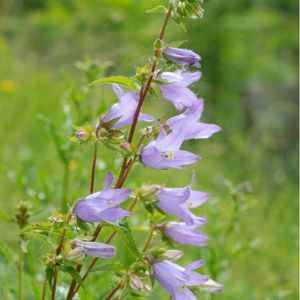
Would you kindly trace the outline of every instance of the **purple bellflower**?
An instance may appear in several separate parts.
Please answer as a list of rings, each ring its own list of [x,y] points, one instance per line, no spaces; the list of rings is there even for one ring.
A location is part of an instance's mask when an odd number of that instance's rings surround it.
[[[186,87],[199,80],[201,76],[201,72],[187,72],[180,70],[173,72],[164,72],[160,75],[162,79],[167,81],[171,83],[163,84],[159,85],[161,91],[164,98],[172,102],[177,110],[180,111],[186,107],[192,106],[194,102],[195,102],[199,99],[197,97],[188,87]]]
[[[83,253],[83,254],[95,257],[111,257],[115,255],[116,254],[116,250],[113,246],[97,242],[89,242],[83,241],[79,239],[76,239],[72,240],[71,245],[73,252],[74,250],[79,253]]]
[[[176,48],[172,47],[168,47],[164,53],[165,58],[177,64],[179,64],[185,66],[192,66],[198,68],[200,67],[200,56],[192,51],[187,49]]]
[[[160,133],[156,140],[151,142],[145,146],[141,153],[141,160],[143,164],[152,168],[160,170],[165,169],[170,169],[174,168],[179,169],[183,166],[188,165],[194,163],[200,159],[200,157],[192,153],[185,151],[179,149],[181,145],[184,140],[185,133],[181,128],[177,128],[168,135],[161,129]]]
[[[112,84],[112,87],[119,100],[119,102],[112,105],[108,112],[101,118],[100,122],[104,124],[116,119],[116,121],[111,128],[118,128],[132,123],[133,119],[139,99],[139,95],[134,92],[129,92],[125,93],[120,86],[116,84]],[[149,122],[154,120],[152,117],[146,114],[140,113],[139,116],[138,121],[145,121]]]
[[[169,237],[176,242],[183,244],[187,244],[195,246],[203,246],[207,245],[208,236],[203,233],[198,231],[197,228],[202,224],[196,225],[187,225],[184,223],[180,222],[170,222],[164,226],[164,231],[165,235]]]
[[[202,217],[198,217],[191,213],[189,209],[190,208],[198,207],[208,199],[209,195],[206,193],[199,191],[192,191],[190,186],[183,188],[161,188],[156,195],[159,200],[155,205],[165,212],[175,215],[179,217],[188,225],[195,225],[199,226],[206,223],[206,218]]]
[[[196,269],[202,266],[203,262],[200,260],[196,261],[184,268],[174,263],[167,260],[160,262],[153,262],[153,271],[154,275],[157,280],[171,295],[175,300],[194,300],[198,299],[195,296],[187,287],[192,286],[200,286],[204,284],[210,279],[194,271]]]
[[[75,212],[77,217],[82,220],[88,222],[106,222],[115,224],[116,220],[130,215],[130,212],[127,211],[120,208],[119,204],[125,201],[129,197],[131,190],[126,188],[116,189],[111,188],[113,177],[109,171],[106,176],[106,183],[103,191],[98,192],[91,194],[78,202],[75,207]]]
[[[195,139],[202,139],[210,137],[213,134],[221,130],[221,128],[215,124],[211,124],[199,122],[203,111],[204,104],[202,99],[198,99],[200,100],[195,101],[192,106],[188,107],[184,112],[174,117],[173,117],[166,121],[165,125],[173,130],[175,130],[180,127],[184,130],[184,140]]]

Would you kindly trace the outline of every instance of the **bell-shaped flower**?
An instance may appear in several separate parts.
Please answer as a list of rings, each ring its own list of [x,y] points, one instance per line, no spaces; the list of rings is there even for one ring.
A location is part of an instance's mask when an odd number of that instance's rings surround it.
[[[132,190],[126,188],[116,189],[111,188],[113,177],[109,171],[106,176],[106,183],[104,188],[102,191],[91,194],[78,202],[77,203],[74,210],[77,217],[82,220],[88,222],[104,222],[113,223],[117,220],[130,215],[130,212],[122,209],[119,204],[127,200]]]
[[[182,113],[167,120],[165,124],[172,130],[176,130],[177,128],[181,128],[184,132],[184,140],[197,139],[202,139],[210,137],[213,134],[221,130],[221,128],[215,124],[211,124],[199,122],[203,111],[204,105],[203,99],[199,99],[193,103],[193,105],[189,107]]]
[[[154,204],[166,213],[170,213],[179,217],[188,225],[197,225],[199,226],[206,223],[206,218],[202,217],[195,216],[192,212],[190,212],[189,208],[197,207],[203,203],[208,199],[209,195],[206,193],[199,191],[192,191],[190,186],[183,188],[161,188],[156,195],[159,201]]]
[[[188,165],[194,163],[200,159],[200,157],[190,152],[179,150],[184,139],[185,133],[181,128],[178,128],[167,135],[162,128],[159,135],[156,140],[151,142],[142,149],[141,156],[141,160],[143,164],[152,168],[160,170],[163,169],[170,169],[174,168],[179,169],[183,166]]]
[[[194,271],[196,269],[203,265],[203,261],[196,261],[184,268],[174,263],[166,260],[159,262],[153,262],[153,272],[156,279],[171,295],[175,300],[197,300],[196,296],[186,287],[193,286],[200,286],[204,284],[210,279]]]
[[[72,255],[76,255],[74,254],[79,255],[79,254],[92,256],[95,257],[111,257],[115,255],[116,253],[116,248],[110,245],[105,244],[97,242],[89,242],[83,241],[77,238],[71,241],[71,249],[68,253],[68,254],[67,258],[71,259]]]
[[[203,233],[198,231],[197,228],[203,224],[189,225],[184,224],[186,223],[180,222],[170,222],[163,227],[164,229],[164,234],[173,240],[178,243],[185,244],[187,244],[195,246],[203,246],[207,245],[208,236],[207,235]]]
[[[192,73],[181,70],[178,70],[174,72],[164,72],[160,75],[161,79],[162,79],[167,81],[171,83],[164,84],[160,84],[159,87],[164,98],[172,102],[177,110],[180,111],[186,107],[192,106],[194,102],[198,100],[197,96],[187,87],[195,82],[199,80],[201,76],[201,72],[192,72]]]
[[[164,53],[164,57],[174,63],[179,64],[185,66],[192,66],[198,68],[200,67],[200,61],[201,59],[199,55],[190,50],[186,49],[172,47],[168,47]]]
[[[107,113],[100,119],[100,123],[105,125],[106,124],[111,124],[111,128],[118,128],[132,123],[139,99],[139,95],[134,92],[129,92],[125,93],[120,86],[116,84],[112,84],[112,87],[119,100],[119,102],[112,105]],[[146,121],[148,122],[153,121],[153,118],[149,115],[141,113],[139,115],[138,121]]]

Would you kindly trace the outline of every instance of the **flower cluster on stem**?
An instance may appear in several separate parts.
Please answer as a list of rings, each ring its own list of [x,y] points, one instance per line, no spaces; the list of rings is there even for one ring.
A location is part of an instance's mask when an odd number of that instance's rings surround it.
[[[80,279],[73,278],[66,299],[73,299],[82,284],[87,278],[99,258],[110,258],[115,256],[117,249],[110,244],[116,234],[126,228],[126,238],[135,243],[133,231],[125,221],[132,216],[134,207],[138,204],[147,209],[149,216],[149,232],[144,245],[140,250],[135,244],[131,246],[138,259],[122,275],[118,283],[107,295],[104,299],[111,299],[121,290],[128,288],[140,294],[151,292],[153,277],[174,299],[181,300],[197,299],[189,287],[197,287],[214,292],[222,290],[222,285],[195,271],[203,265],[203,260],[198,260],[183,267],[172,262],[185,254],[181,251],[160,246],[165,239],[169,239],[175,244],[183,244],[197,247],[206,246],[209,237],[198,229],[207,222],[206,217],[196,215],[191,211],[207,201],[209,197],[208,193],[192,189],[192,183],[184,187],[166,187],[158,185],[143,186],[135,190],[123,186],[134,164],[140,164],[158,171],[173,169],[182,169],[187,165],[193,165],[200,159],[199,155],[182,149],[185,141],[193,139],[206,139],[222,129],[218,125],[200,122],[204,106],[204,102],[191,88],[201,78],[200,65],[200,56],[191,50],[169,46],[163,41],[168,23],[172,18],[177,21],[188,16],[194,18],[196,13],[202,11],[198,0],[187,0],[186,7],[181,5],[183,1],[171,0],[155,46],[152,62],[132,79],[123,80],[111,78],[100,82],[110,83],[113,91],[119,100],[114,104],[101,116],[94,132],[87,126],[77,128],[75,139],[81,143],[93,143],[95,147],[92,164],[90,193],[75,203],[71,212],[66,219],[59,245],[55,252],[54,275],[51,298],[54,299],[58,276],[58,271],[61,264],[57,259],[61,254],[65,260],[74,262]],[[105,146],[117,150],[123,157],[122,165],[114,186],[112,173],[107,170],[104,188],[100,191],[94,192],[96,165],[98,148],[101,143]],[[167,119],[157,118],[141,112],[145,100],[153,87],[160,92],[162,99],[171,102],[179,113]],[[91,240],[83,239],[77,236],[70,240],[66,240],[67,227],[72,223],[72,218],[85,225],[96,224]],[[104,226],[113,227],[113,232],[101,243],[96,241]],[[147,122],[148,126],[143,129],[137,143],[134,143],[135,135],[138,122]],[[83,274],[80,274],[85,256],[94,257]],[[122,208],[123,203],[132,199],[128,209]],[[161,236],[162,240],[157,246],[154,240]],[[194,9],[190,10],[191,1]]]

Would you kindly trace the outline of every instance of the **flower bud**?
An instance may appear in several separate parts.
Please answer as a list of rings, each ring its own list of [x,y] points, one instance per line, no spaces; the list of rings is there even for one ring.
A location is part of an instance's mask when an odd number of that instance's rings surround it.
[[[155,196],[158,191],[159,191],[160,187],[161,186],[155,185],[144,185],[146,186],[142,186],[139,192],[139,195],[143,198],[147,198],[153,196]]]
[[[142,290],[144,287],[144,285],[140,278],[136,275],[135,274],[131,274],[129,277],[129,283],[131,288],[135,290]]]
[[[206,282],[201,285],[201,289],[208,292],[219,292],[223,290],[223,285],[211,279],[208,279]]]
[[[184,65],[192,66],[198,68],[200,67],[200,61],[201,59],[199,55],[190,50],[186,49],[176,48],[172,47],[168,47],[164,53],[164,57],[168,60],[172,62],[177,64]]]
[[[171,250],[167,250],[163,253],[162,258],[168,260],[172,261],[175,260],[179,259],[184,253],[182,251],[173,249]]]
[[[31,215],[30,208],[31,210],[31,205],[27,202],[21,202],[16,206],[15,211],[15,218],[20,228],[22,228],[28,224],[28,221]]]

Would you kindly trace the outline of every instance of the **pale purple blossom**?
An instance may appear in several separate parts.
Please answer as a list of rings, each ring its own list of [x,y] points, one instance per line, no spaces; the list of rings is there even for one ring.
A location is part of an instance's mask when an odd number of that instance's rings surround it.
[[[126,188],[116,189],[111,189],[113,178],[112,174],[108,171],[106,178],[106,183],[104,188],[102,191],[91,194],[78,202],[75,207],[75,213],[78,218],[84,221],[89,222],[104,222],[113,223],[117,220],[130,215],[130,212],[122,209],[119,204],[127,200],[132,190]]]
[[[164,53],[165,58],[177,64],[179,64],[185,66],[192,66],[198,68],[200,67],[200,61],[201,59],[199,55],[190,50],[186,49],[172,47],[168,47]]]
[[[139,95],[134,92],[129,92],[125,93],[120,86],[116,84],[112,84],[112,87],[119,100],[119,102],[112,105],[107,113],[101,118],[100,123],[105,124],[115,120],[115,122],[112,126],[112,128],[118,128],[132,123],[133,119],[138,103],[139,99]],[[138,121],[146,121],[148,122],[153,121],[153,118],[149,115],[140,112],[139,116]]]
[[[170,222],[163,227],[164,229],[164,234],[173,240],[178,243],[185,244],[187,244],[195,246],[203,246],[207,245],[208,236],[207,235],[203,233],[198,231],[197,228],[203,224],[192,225],[188,225],[182,222]]]
[[[181,128],[177,128],[167,135],[162,128],[160,133],[156,140],[151,142],[145,146],[141,153],[141,160],[143,164],[152,168],[160,170],[163,169],[170,169],[174,168],[179,169],[183,166],[195,163],[200,157],[190,152],[186,151],[180,150],[181,145],[184,140],[184,132]]]
[[[184,140],[195,139],[200,139],[209,138],[213,134],[221,130],[221,128],[215,124],[211,124],[200,122],[198,121],[201,117],[203,111],[204,105],[203,99],[199,99],[193,103],[193,105],[189,107],[182,113],[167,120],[165,124],[166,125],[173,130],[181,127],[184,132]]]
[[[191,208],[198,207],[208,199],[209,195],[206,193],[199,191],[192,191],[190,186],[183,188],[162,188],[157,192],[156,196],[159,201],[154,204],[166,213],[170,213],[179,217],[188,225],[197,225],[199,226],[206,223],[206,217],[200,217],[196,216],[188,209]]]
[[[174,263],[166,260],[159,262],[153,262],[153,271],[154,275],[157,280],[171,295],[175,300],[197,300],[196,296],[186,287],[193,286],[200,286],[210,279],[194,271],[196,269],[202,266],[203,262],[200,260],[196,261],[184,268]]]
[[[160,75],[161,79],[162,79],[167,81],[171,83],[163,84],[159,85],[163,97],[168,100],[172,102],[177,110],[180,111],[186,107],[192,106],[198,99],[194,92],[193,92],[187,87],[195,82],[199,80],[201,76],[201,72],[192,72],[192,73],[181,70],[178,70],[174,72],[164,72]]]
[[[75,239],[71,241],[71,246],[73,251],[81,252],[83,254],[95,257],[111,257],[115,255],[116,253],[116,248],[110,245],[105,244],[97,242],[89,242],[83,241],[79,239]]]

